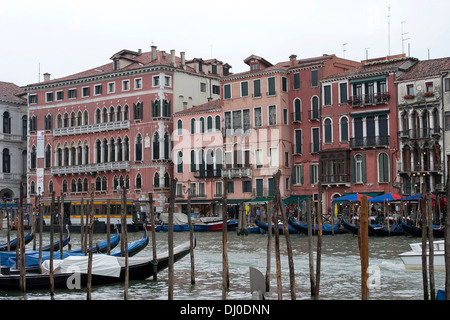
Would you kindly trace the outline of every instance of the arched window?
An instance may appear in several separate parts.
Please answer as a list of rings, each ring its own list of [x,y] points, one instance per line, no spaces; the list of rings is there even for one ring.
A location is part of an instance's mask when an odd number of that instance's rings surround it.
[[[190,172],[196,172],[196,164],[195,159],[196,159],[195,155],[195,151],[193,150],[191,150],[190,155]]]
[[[196,119],[194,118],[192,118],[191,121],[190,130],[191,134],[195,134]]]
[[[99,140],[97,140],[95,144],[96,159],[96,163],[101,163],[101,141]]]
[[[155,160],[159,160],[160,158],[160,140],[158,131],[157,133],[156,131],[153,137],[153,159]]]
[[[215,120],[215,129],[216,131],[220,131],[221,129],[221,119],[219,115],[216,115]]]
[[[170,137],[168,132],[166,132],[164,136],[164,159],[168,160],[169,159],[170,151]]]
[[[154,180],[153,187],[155,188],[159,188],[160,186],[160,177],[158,172],[156,172],[154,176]]]
[[[107,191],[107,179],[105,175],[102,179],[102,183],[101,187],[103,191]]]
[[[110,142],[110,155],[109,162],[115,162],[116,160],[116,156],[115,158],[116,152],[116,150],[115,141],[113,137],[111,137]]]
[[[64,193],[67,193],[68,191],[68,186],[67,181],[68,180],[64,179],[62,185],[62,189]]]
[[[114,107],[112,106],[110,107],[109,116],[109,120],[110,122],[114,122],[115,120],[115,114]]]
[[[387,154],[385,153],[380,153],[378,157],[378,181],[381,183],[388,183],[389,181],[389,158]]]
[[[81,126],[83,124],[82,121],[82,112],[79,110],[77,114],[77,126]]]
[[[324,121],[324,143],[332,143],[332,122],[330,118],[326,118]]]
[[[205,134],[205,121],[203,117],[200,117],[199,122],[200,127],[199,129],[199,133],[203,134],[204,132]]]
[[[106,107],[105,106],[102,110],[102,121],[103,123],[107,123],[108,121],[108,112]]]
[[[62,118],[61,114],[58,114],[57,117],[57,122],[56,120],[57,124],[57,128],[62,128]]]
[[[2,172],[5,173],[10,173],[11,171],[11,160],[10,156],[9,149],[5,148],[2,152]]]
[[[89,123],[89,114],[87,110],[85,110],[84,113],[83,123],[84,125],[88,125]]]
[[[76,183],[75,179],[72,179],[71,182],[70,188],[70,192],[75,193],[76,191]]]
[[[123,151],[122,141],[120,137],[118,137],[117,140],[117,161],[121,161],[123,160],[122,149]]]
[[[101,183],[101,179],[102,178],[98,177],[96,179],[96,191],[101,191],[101,186],[102,188]]]
[[[207,132],[212,132],[213,126],[213,121],[212,116],[208,116],[207,119]]]
[[[11,119],[9,114],[10,113],[5,111],[3,114],[3,133],[11,134]]]
[[[126,136],[124,139],[123,147],[124,149],[124,161],[129,161],[130,157],[129,156],[129,138]]]
[[[183,173],[183,155],[182,151],[178,151],[177,156],[177,173]]]
[[[164,175],[164,188],[170,188],[170,176],[168,172],[167,171]]]
[[[182,121],[180,118],[177,122],[177,134],[178,136],[182,136],[182,125],[183,127]]]
[[[102,159],[104,163],[107,163],[108,161],[108,139],[107,141],[105,137],[102,142],[102,147],[103,155]]]
[[[140,173],[139,172],[136,176],[136,185],[135,189],[141,189],[142,187],[142,178]]]
[[[95,119],[97,124],[101,123],[101,113],[100,109],[96,109],[95,115]]]
[[[139,133],[136,137],[135,146],[135,161],[143,161],[142,138],[140,134]]]
[[[319,119],[319,98],[316,96],[314,96],[311,101],[312,107],[312,112],[311,119]]]
[[[301,103],[300,99],[296,98],[294,101],[294,121],[301,121]]]
[[[31,169],[35,169],[36,167],[36,158],[37,160],[36,155],[37,157],[36,151],[36,147],[34,146],[33,145],[31,149],[30,160],[30,167]]]
[[[77,192],[82,192],[83,190],[82,188],[83,184],[82,186],[82,182],[81,178],[78,178],[77,183]]]
[[[50,168],[51,166],[51,146],[49,145],[47,145],[45,151],[45,168]]]
[[[340,120],[340,142],[347,142],[349,141],[348,124],[348,118],[346,117],[342,117]]]

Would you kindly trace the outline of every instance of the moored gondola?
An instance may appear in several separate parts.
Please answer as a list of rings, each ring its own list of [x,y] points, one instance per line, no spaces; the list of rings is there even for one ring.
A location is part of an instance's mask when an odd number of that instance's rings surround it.
[[[27,235],[24,236],[25,245],[32,241],[33,239],[33,234],[31,230]],[[17,244],[17,238],[13,238],[15,239],[10,240],[10,251],[16,250]],[[8,243],[6,242],[7,243],[0,244],[0,251],[8,251]]]
[[[262,222],[258,220],[254,221],[259,228],[267,232],[268,231],[268,227],[267,223]],[[296,229],[289,224],[288,225],[288,230],[290,234],[300,233],[296,230]],[[283,226],[280,222],[278,225],[279,234],[283,234]],[[274,227],[272,224],[272,232],[274,232]]]
[[[349,231],[341,226],[340,224],[330,225],[332,224],[323,224],[322,227],[322,235],[341,234],[348,233]],[[308,224],[304,223],[299,223],[293,220],[294,219],[289,219],[289,224],[291,225],[297,230],[301,233],[306,234],[308,234]],[[318,230],[318,225],[316,224],[314,228],[311,225],[311,229],[313,232],[313,234],[317,234]]]
[[[54,260],[54,284],[55,288],[67,288],[76,289],[75,285],[79,284],[81,287],[85,287],[87,282],[87,272],[88,256],[73,256],[62,260]],[[115,257],[102,254],[93,254],[92,286],[114,283],[124,281],[125,275],[125,262],[123,257]],[[157,265],[157,272],[160,272],[168,267],[169,259],[168,252],[157,256],[157,261],[153,261],[151,257],[128,257],[129,280],[144,280],[154,275],[153,266]],[[43,265],[44,272],[41,274],[27,274],[25,282],[26,284],[26,290],[50,288],[50,277],[48,267],[48,260]],[[7,272],[0,277],[0,290],[20,290],[19,282],[21,277],[17,274],[7,274]],[[190,243],[188,241],[174,248],[174,262],[177,262],[190,252]],[[77,269],[77,273],[72,271]]]
[[[421,237],[422,235],[422,228],[419,226],[410,225],[403,222],[401,222],[400,225],[402,229],[410,235],[416,237]],[[433,226],[433,237],[435,237],[439,238],[444,237],[445,233],[445,228],[440,226],[434,225]]]

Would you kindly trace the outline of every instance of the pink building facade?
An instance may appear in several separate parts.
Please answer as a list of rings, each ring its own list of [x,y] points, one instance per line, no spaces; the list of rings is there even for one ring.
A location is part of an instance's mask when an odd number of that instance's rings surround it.
[[[169,55],[153,46],[150,52],[122,50],[111,57],[112,62],[68,77],[51,80],[47,74],[43,82],[27,86],[30,125],[28,140],[28,193],[30,202],[38,195],[44,203],[49,203],[53,191],[56,196],[64,195],[66,211],[75,214],[79,213],[81,199],[90,199],[91,185],[94,186],[97,213],[104,214],[107,199],[113,204],[113,213],[119,208],[120,190],[127,189],[128,204],[133,205],[134,212],[148,211],[148,193],[153,193],[156,211],[167,211],[169,186],[173,173],[172,153],[173,113],[197,103],[203,103],[212,97],[219,98],[218,93],[209,89],[219,86],[219,74],[216,70],[225,71],[224,64],[212,59],[199,70],[202,59],[186,61],[183,53],[177,58],[173,49]],[[214,72],[208,69],[214,65]],[[209,87],[201,85],[209,83]]]
[[[399,159],[399,148],[398,129],[396,77],[403,71],[407,70],[415,63],[415,59],[407,58],[403,55],[365,61],[361,67],[344,73],[322,79],[322,99],[321,103],[322,131],[322,149],[320,153],[319,178],[322,182],[324,199],[330,200],[348,193],[365,193],[376,195],[390,192],[399,193],[399,187],[397,175],[397,163]]]

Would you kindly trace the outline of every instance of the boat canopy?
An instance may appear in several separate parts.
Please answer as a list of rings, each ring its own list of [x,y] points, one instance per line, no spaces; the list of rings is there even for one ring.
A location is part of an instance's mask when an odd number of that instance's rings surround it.
[[[121,267],[118,261],[117,257],[114,257],[106,255],[93,255],[92,260],[92,274],[113,277],[119,277],[120,275]],[[88,256],[71,256],[61,260],[53,260],[53,269],[55,273],[75,273],[88,274]],[[50,273],[50,262],[51,261],[47,260],[42,263],[41,267],[42,273]]]

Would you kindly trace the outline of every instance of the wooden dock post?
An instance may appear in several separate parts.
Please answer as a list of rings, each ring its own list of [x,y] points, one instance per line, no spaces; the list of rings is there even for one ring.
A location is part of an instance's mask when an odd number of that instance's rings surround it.
[[[424,300],[429,300],[428,292],[427,261],[427,237],[428,223],[426,199],[426,184],[423,184],[423,189],[421,198],[420,203],[419,201],[422,214],[422,270],[423,290],[424,296]]]
[[[18,212],[18,223],[17,227],[19,231],[20,235],[19,241],[20,249],[20,288],[22,292],[26,292],[26,287],[25,266],[26,268],[25,261],[25,251],[24,228],[23,222],[24,218],[23,197],[23,185],[24,184],[20,183],[20,194]]]
[[[280,183],[281,172],[279,170],[275,173],[274,177],[275,195],[275,199],[276,205],[281,214],[282,219],[283,231],[285,237],[287,249],[288,261],[290,280],[290,285],[291,299],[296,301],[295,284],[295,273],[294,268],[292,248],[291,244],[289,231],[288,227],[288,223],[285,210],[283,207],[282,199],[281,198],[279,185]]]
[[[151,278],[155,281],[157,281],[157,261],[156,240],[156,227],[155,222],[154,211],[153,194],[149,192],[149,210],[151,226],[152,242],[153,265],[153,278]]]
[[[53,239],[54,233],[53,235],[54,220],[55,200],[55,194],[56,193],[52,192],[52,199],[50,211],[50,258],[49,256],[50,263],[49,261],[50,269],[50,294],[53,298],[54,294],[54,279],[53,260],[54,253],[53,244]]]
[[[368,230],[369,220],[369,214],[367,196],[364,195],[361,201],[360,226],[360,231],[359,235],[360,239],[360,249],[361,271],[361,300],[369,300],[368,278],[369,258]]]
[[[82,196],[80,206],[80,237],[81,251],[82,253],[86,253],[85,247],[84,244],[85,231],[84,222],[84,212],[85,210],[84,199]]]
[[[170,187],[169,207],[168,218],[168,252],[169,256],[168,267],[168,300],[173,300],[174,282],[174,255],[173,232],[174,234],[173,225],[175,197],[177,179],[172,179]]]
[[[43,207],[39,200],[39,250],[38,257],[39,273],[41,273],[42,254],[43,240],[43,236],[42,238],[43,232]]]
[[[63,240],[63,229],[64,211],[64,195],[65,194],[61,193],[61,204],[59,210],[60,210],[59,219],[59,235],[60,243],[60,259],[63,259],[63,244],[62,246]]]
[[[89,247],[88,258],[88,262],[87,285],[87,300],[91,300],[92,282],[92,268],[93,248],[92,233],[93,225],[94,209],[95,211],[94,202],[94,185],[95,184],[91,183],[91,196],[90,201],[89,212],[85,216],[90,218],[89,221],[86,221],[86,225],[87,231],[85,235],[85,239],[90,238],[88,243]],[[86,249],[87,251],[87,246]]]
[[[265,278],[266,284],[266,292],[269,292],[270,290],[271,267],[271,252],[272,246],[271,248],[272,230],[272,210],[273,206],[268,204],[266,204],[266,219],[268,227],[267,240],[267,259],[266,274]]]
[[[276,270],[277,288],[278,300],[282,300],[282,291],[281,272],[281,268],[280,253],[279,236],[278,221],[277,206],[275,202],[273,206],[274,208],[273,222],[274,236],[275,255],[276,265]],[[270,228],[267,232],[271,232]]]
[[[107,255],[110,255],[111,246],[110,235],[110,218],[111,208],[110,199],[108,199],[107,202],[107,220],[106,224],[107,242]]]
[[[429,256],[429,274],[430,292],[430,296],[431,300],[435,300],[436,294],[435,288],[434,267],[434,249],[433,226],[433,215],[431,203],[431,197],[428,195],[426,199],[426,208],[428,221],[427,224],[428,228],[427,232],[428,234]]]
[[[319,178],[318,185],[318,200],[317,221],[318,231],[317,243],[316,266],[316,273],[314,297],[315,300],[319,300],[320,285],[321,269],[321,262],[322,240],[322,236],[323,232],[322,227],[322,197],[323,191],[321,181]],[[319,162],[319,172],[321,172],[321,166]]]
[[[448,232],[450,229],[450,205],[447,203],[445,215],[445,230],[447,230],[445,233],[445,251],[444,258],[446,267],[445,272],[445,296],[446,300],[450,300],[450,232]],[[446,191],[447,201],[450,201],[450,175],[448,172],[446,186]],[[450,161],[448,164],[450,165]]]
[[[228,185],[228,179],[226,176],[224,179],[223,186],[222,209],[222,217],[223,221],[222,232],[222,249],[223,247],[222,254],[222,300],[226,300],[227,292],[229,288],[229,269],[228,264],[227,241],[227,207]]]
[[[191,285],[195,285],[195,272],[194,251],[194,232],[192,223],[191,212],[191,202],[192,192],[190,182],[190,180],[188,180],[188,184],[187,193],[188,197],[187,202],[187,215],[189,228],[190,250],[191,273]]]
[[[310,277],[311,293],[311,297],[314,297],[316,288],[315,283],[314,262],[313,248],[312,241],[312,211],[311,198],[307,198],[309,199],[306,199],[306,209],[308,229],[308,249],[309,263]]]
[[[122,251],[122,255],[125,259],[125,268],[124,291],[124,300],[128,299],[129,274],[128,257],[128,250],[127,227],[127,198],[126,194],[127,190],[126,191],[125,185],[122,190],[122,203],[121,207],[122,211],[121,217],[122,215],[122,235],[124,242],[123,240],[124,246],[123,244],[124,250]]]

